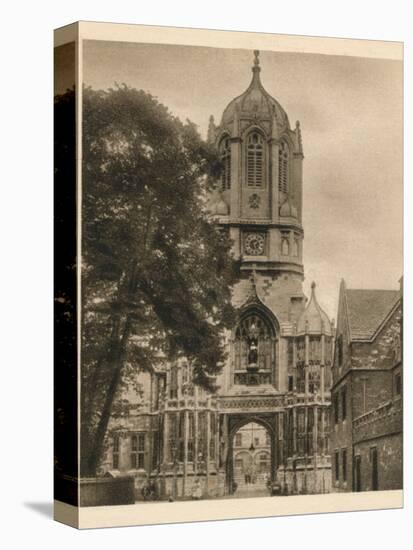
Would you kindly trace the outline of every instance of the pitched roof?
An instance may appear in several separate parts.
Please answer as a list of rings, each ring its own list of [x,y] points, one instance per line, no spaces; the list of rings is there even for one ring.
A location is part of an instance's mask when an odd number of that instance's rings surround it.
[[[389,314],[399,299],[400,297],[400,292],[396,290],[376,290],[354,289],[346,289],[346,297],[348,316],[351,338],[353,341],[358,339],[367,340],[372,338],[382,323]]]

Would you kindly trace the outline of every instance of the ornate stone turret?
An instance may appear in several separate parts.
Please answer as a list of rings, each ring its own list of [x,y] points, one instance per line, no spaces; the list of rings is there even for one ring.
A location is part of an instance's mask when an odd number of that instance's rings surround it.
[[[315,293],[316,285],[314,281],[311,286],[311,298],[306,308],[300,317],[297,324],[296,339],[297,354],[296,373],[296,380],[298,392],[308,394],[319,394],[324,402],[326,388],[330,388],[331,376],[330,370],[332,357],[332,340],[333,334],[332,325],[327,315],[318,303]]]
[[[311,288],[311,297],[309,303],[300,318],[297,325],[297,335],[310,334],[319,335],[324,334],[328,336],[332,335],[331,323],[327,315],[318,303],[315,292],[316,283],[312,281]]]

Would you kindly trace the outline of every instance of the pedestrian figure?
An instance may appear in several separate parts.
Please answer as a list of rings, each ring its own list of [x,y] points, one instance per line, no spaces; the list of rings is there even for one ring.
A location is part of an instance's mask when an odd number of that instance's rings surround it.
[[[194,483],[194,486],[192,492],[192,499],[195,500],[200,500],[202,496],[202,491],[200,482],[199,478],[197,478]]]

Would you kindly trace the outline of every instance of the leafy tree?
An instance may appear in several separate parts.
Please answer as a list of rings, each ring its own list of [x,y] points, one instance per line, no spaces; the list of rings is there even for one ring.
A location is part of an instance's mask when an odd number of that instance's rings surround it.
[[[209,390],[214,391],[214,377],[222,367],[225,357],[221,331],[233,323],[234,313],[231,303],[231,288],[238,276],[238,264],[230,257],[230,237],[212,221],[205,211],[206,192],[221,168],[214,150],[201,139],[194,124],[181,122],[153,97],[145,92],[122,86],[105,92],[84,88],[83,105],[82,243],[82,306],[81,469],[83,475],[96,475],[114,402],[123,386],[136,379],[137,371],[152,369],[160,359],[172,361],[184,355],[193,365],[194,382]]]

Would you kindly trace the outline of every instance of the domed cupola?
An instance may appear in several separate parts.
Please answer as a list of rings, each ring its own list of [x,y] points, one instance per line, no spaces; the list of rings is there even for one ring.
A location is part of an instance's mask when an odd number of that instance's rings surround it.
[[[325,334],[327,337],[332,335],[331,323],[327,315],[319,305],[316,298],[315,291],[316,284],[312,281],[311,290],[312,288],[310,301],[304,312],[302,314],[297,323],[297,336],[305,334],[316,335]]]
[[[254,52],[254,66],[252,67],[253,77],[248,89],[242,94],[231,101],[223,112],[221,124],[222,127],[228,127],[233,123],[235,119],[243,119],[248,118],[265,119],[271,121],[275,118],[279,129],[289,129],[289,121],[286,113],[279,103],[264,89],[260,78],[259,53],[256,49]]]

